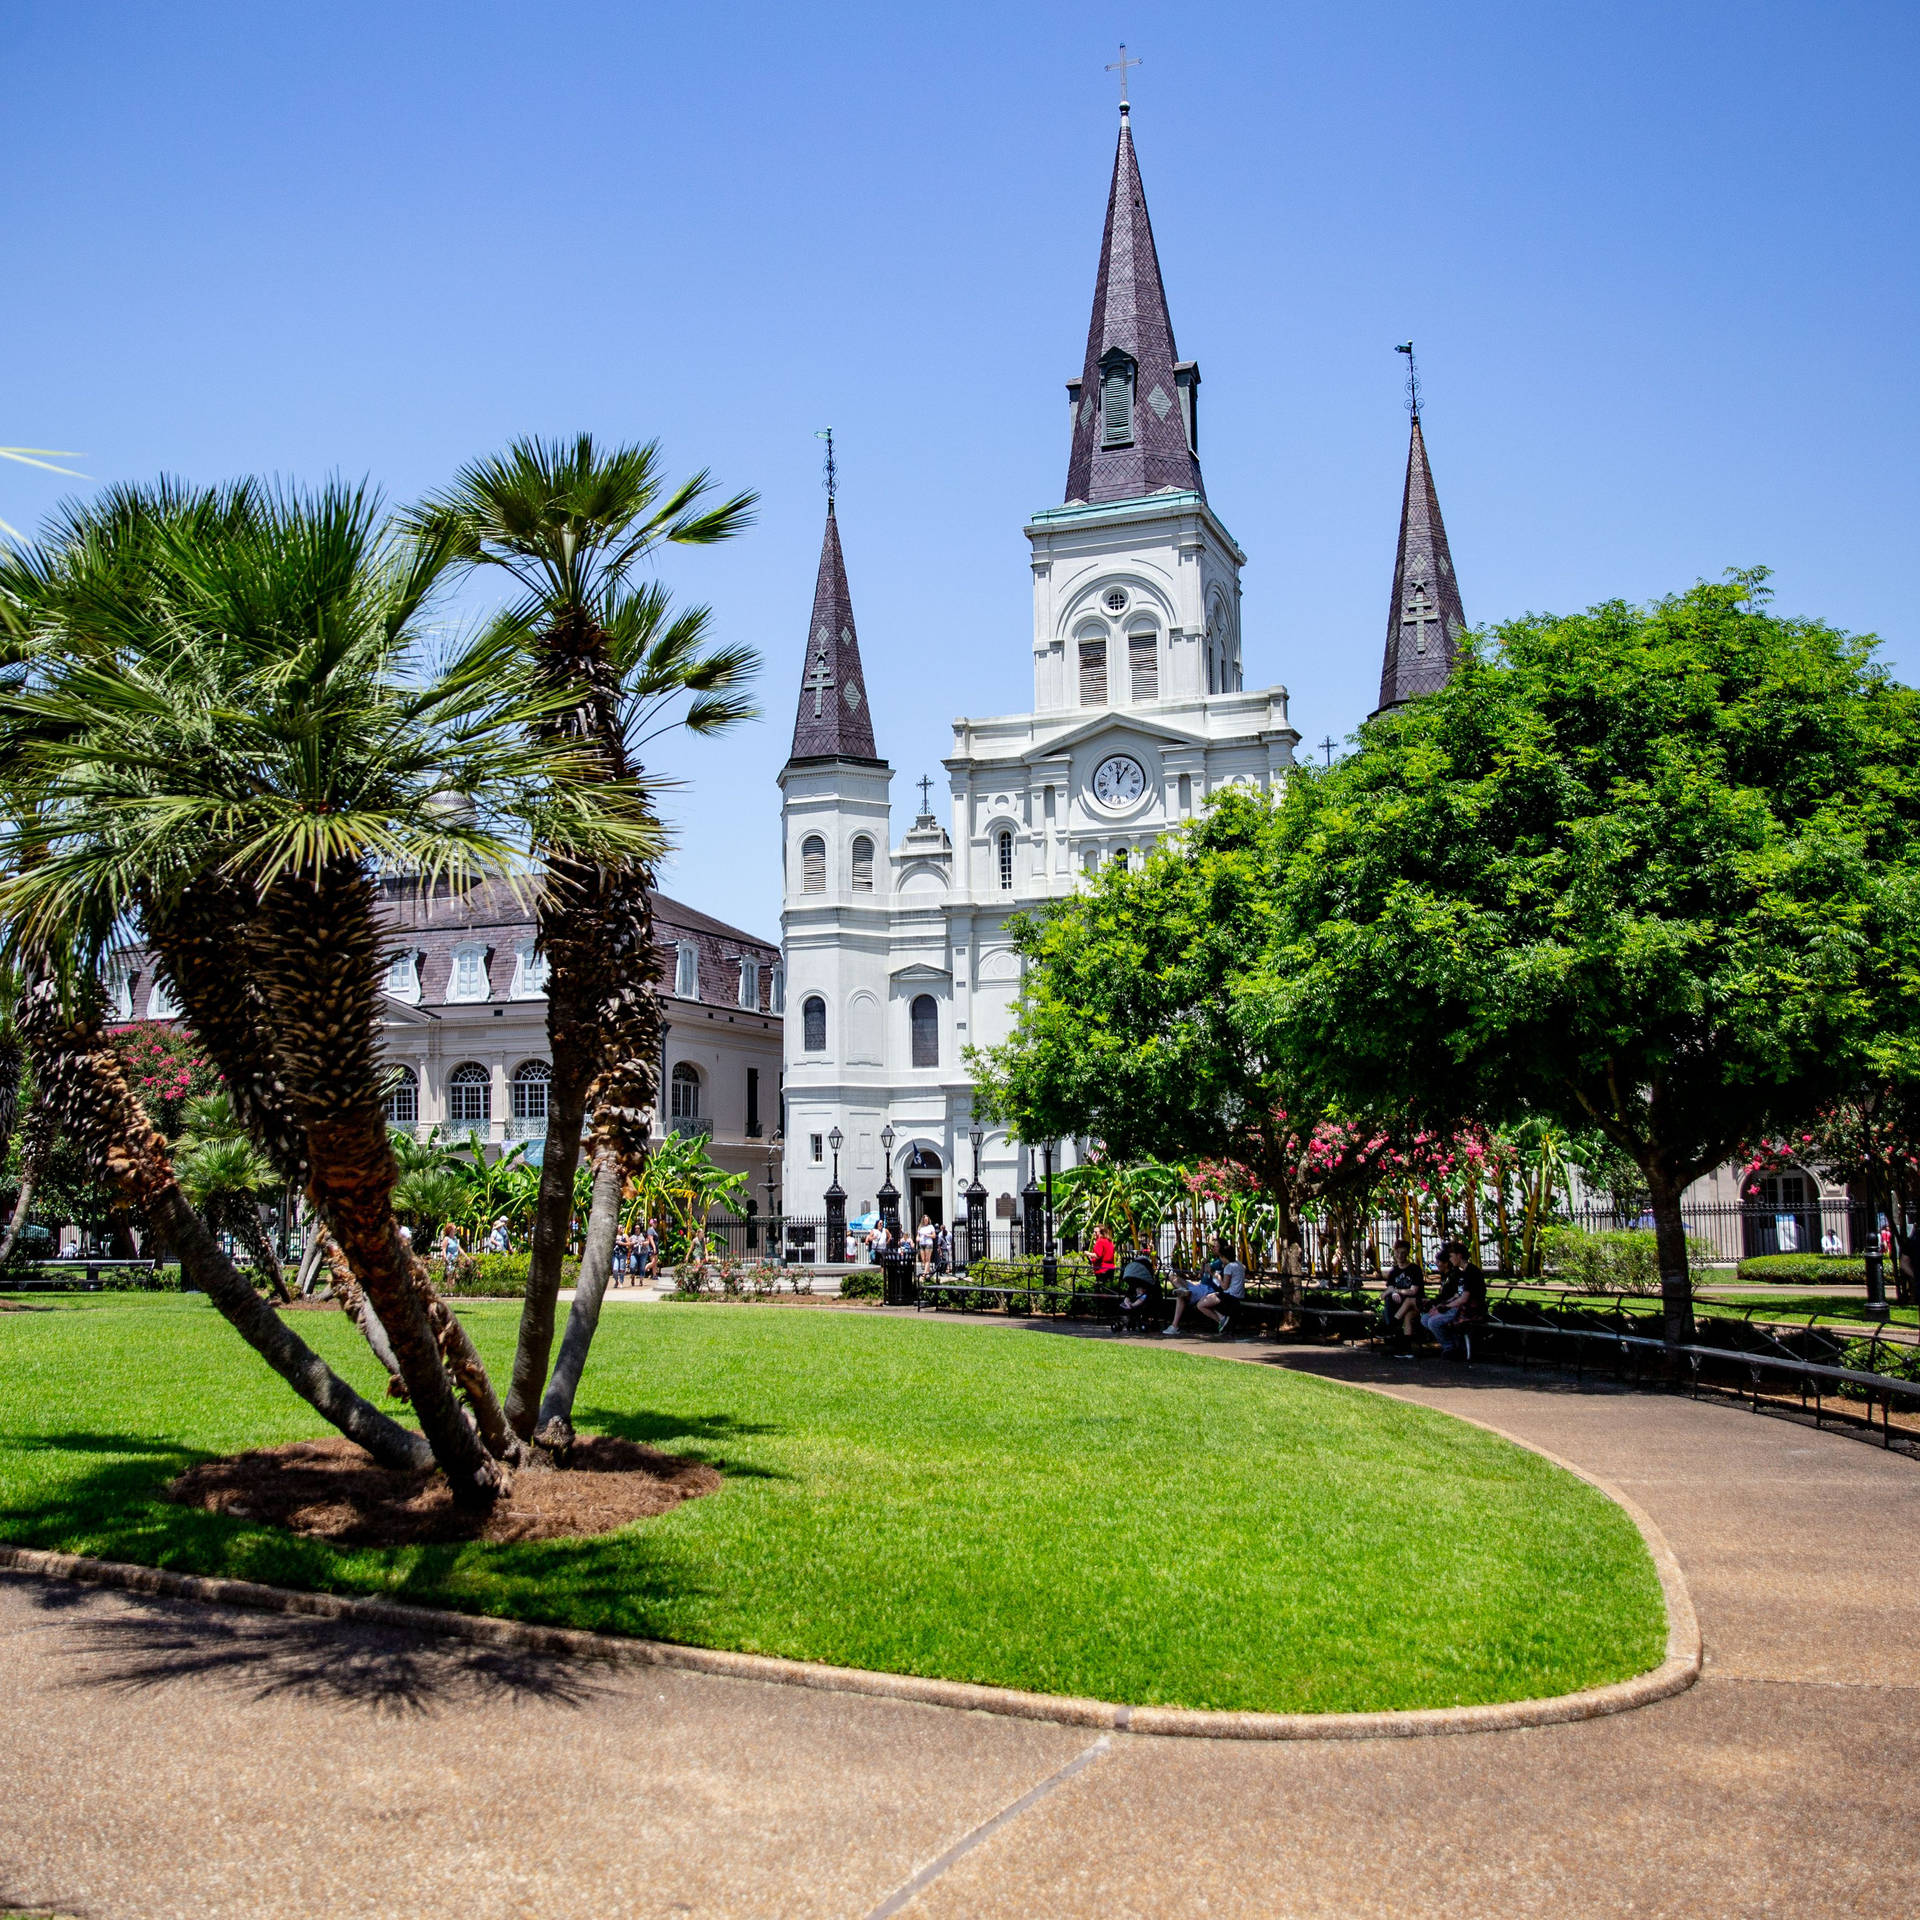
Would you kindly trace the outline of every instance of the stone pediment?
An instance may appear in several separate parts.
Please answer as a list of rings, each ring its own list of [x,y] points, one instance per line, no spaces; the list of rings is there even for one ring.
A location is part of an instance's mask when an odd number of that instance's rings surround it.
[[[951,985],[951,972],[925,962],[913,962],[892,971],[889,976],[890,982],[901,986],[930,985]]]
[[[1119,741],[1127,737],[1150,740],[1164,747],[1190,746],[1205,747],[1209,738],[1204,732],[1180,726],[1137,712],[1102,710],[1039,741],[1019,756],[1023,763],[1033,763],[1054,757],[1086,742],[1103,737]]]

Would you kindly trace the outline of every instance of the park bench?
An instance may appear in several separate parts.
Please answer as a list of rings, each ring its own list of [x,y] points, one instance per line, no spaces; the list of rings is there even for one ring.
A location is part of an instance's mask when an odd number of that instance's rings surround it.
[[[7,1291],[101,1291],[107,1285],[107,1276],[123,1275],[136,1286],[152,1287],[156,1263],[150,1259],[121,1259],[99,1258],[47,1261],[0,1279],[0,1289]]]

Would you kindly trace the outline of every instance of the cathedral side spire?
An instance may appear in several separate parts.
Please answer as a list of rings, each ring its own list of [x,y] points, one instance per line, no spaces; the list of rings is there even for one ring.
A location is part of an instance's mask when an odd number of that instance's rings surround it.
[[[790,761],[833,758],[878,762],[836,514],[836,502],[830,493],[795,723]]]
[[[1426,449],[1410,342],[1397,350],[1408,354],[1410,441],[1398,548],[1378,708],[1381,712],[1442,687],[1452,671],[1458,639],[1467,625]]]
[[[1197,365],[1179,361],[1133,142],[1129,103],[1122,97],[1118,141],[1083,370],[1068,386],[1074,414],[1066,499],[1090,503],[1136,498],[1171,489],[1204,493],[1197,451]]]

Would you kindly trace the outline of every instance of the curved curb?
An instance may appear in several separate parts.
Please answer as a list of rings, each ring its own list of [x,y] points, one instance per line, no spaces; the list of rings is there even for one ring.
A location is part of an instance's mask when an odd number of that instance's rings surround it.
[[[1675,1695],[1692,1685],[1701,1671],[1701,1640],[1697,1619],[1679,1564],[1653,1520],[1608,1480],[1469,1415],[1447,1414],[1543,1458],[1596,1488],[1634,1520],[1660,1579],[1668,1622],[1666,1657],[1659,1667],[1628,1680],[1557,1697],[1463,1707],[1348,1713],[1271,1714],[1129,1705],[606,1635],[378,1600],[292,1590],[241,1580],[205,1577],[75,1555],[0,1545],[0,1570],[218,1605],[431,1633],[473,1644],[637,1667],[657,1667],[1115,1731],[1189,1738],[1287,1740],[1398,1738],[1499,1731],[1559,1724],[1629,1711]],[[1332,1381],[1417,1406],[1364,1383]]]

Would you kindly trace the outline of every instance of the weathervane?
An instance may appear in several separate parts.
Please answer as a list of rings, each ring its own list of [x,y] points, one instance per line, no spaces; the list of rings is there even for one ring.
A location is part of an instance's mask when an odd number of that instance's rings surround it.
[[[826,447],[824,461],[824,485],[828,494],[830,510],[835,502],[837,488],[837,470],[833,445],[833,429],[829,428],[816,431],[815,437],[823,439]]]
[[[1396,346],[1395,351],[1407,356],[1408,364],[1407,385],[1409,410],[1416,422],[1420,415],[1420,391],[1415,360],[1413,343],[1409,341]]]
[[[1117,62],[1107,63],[1105,71],[1118,71],[1120,78],[1120,107],[1123,114],[1129,111],[1127,76],[1128,69],[1142,64],[1138,58],[1128,58],[1126,43],[1121,43]]]

